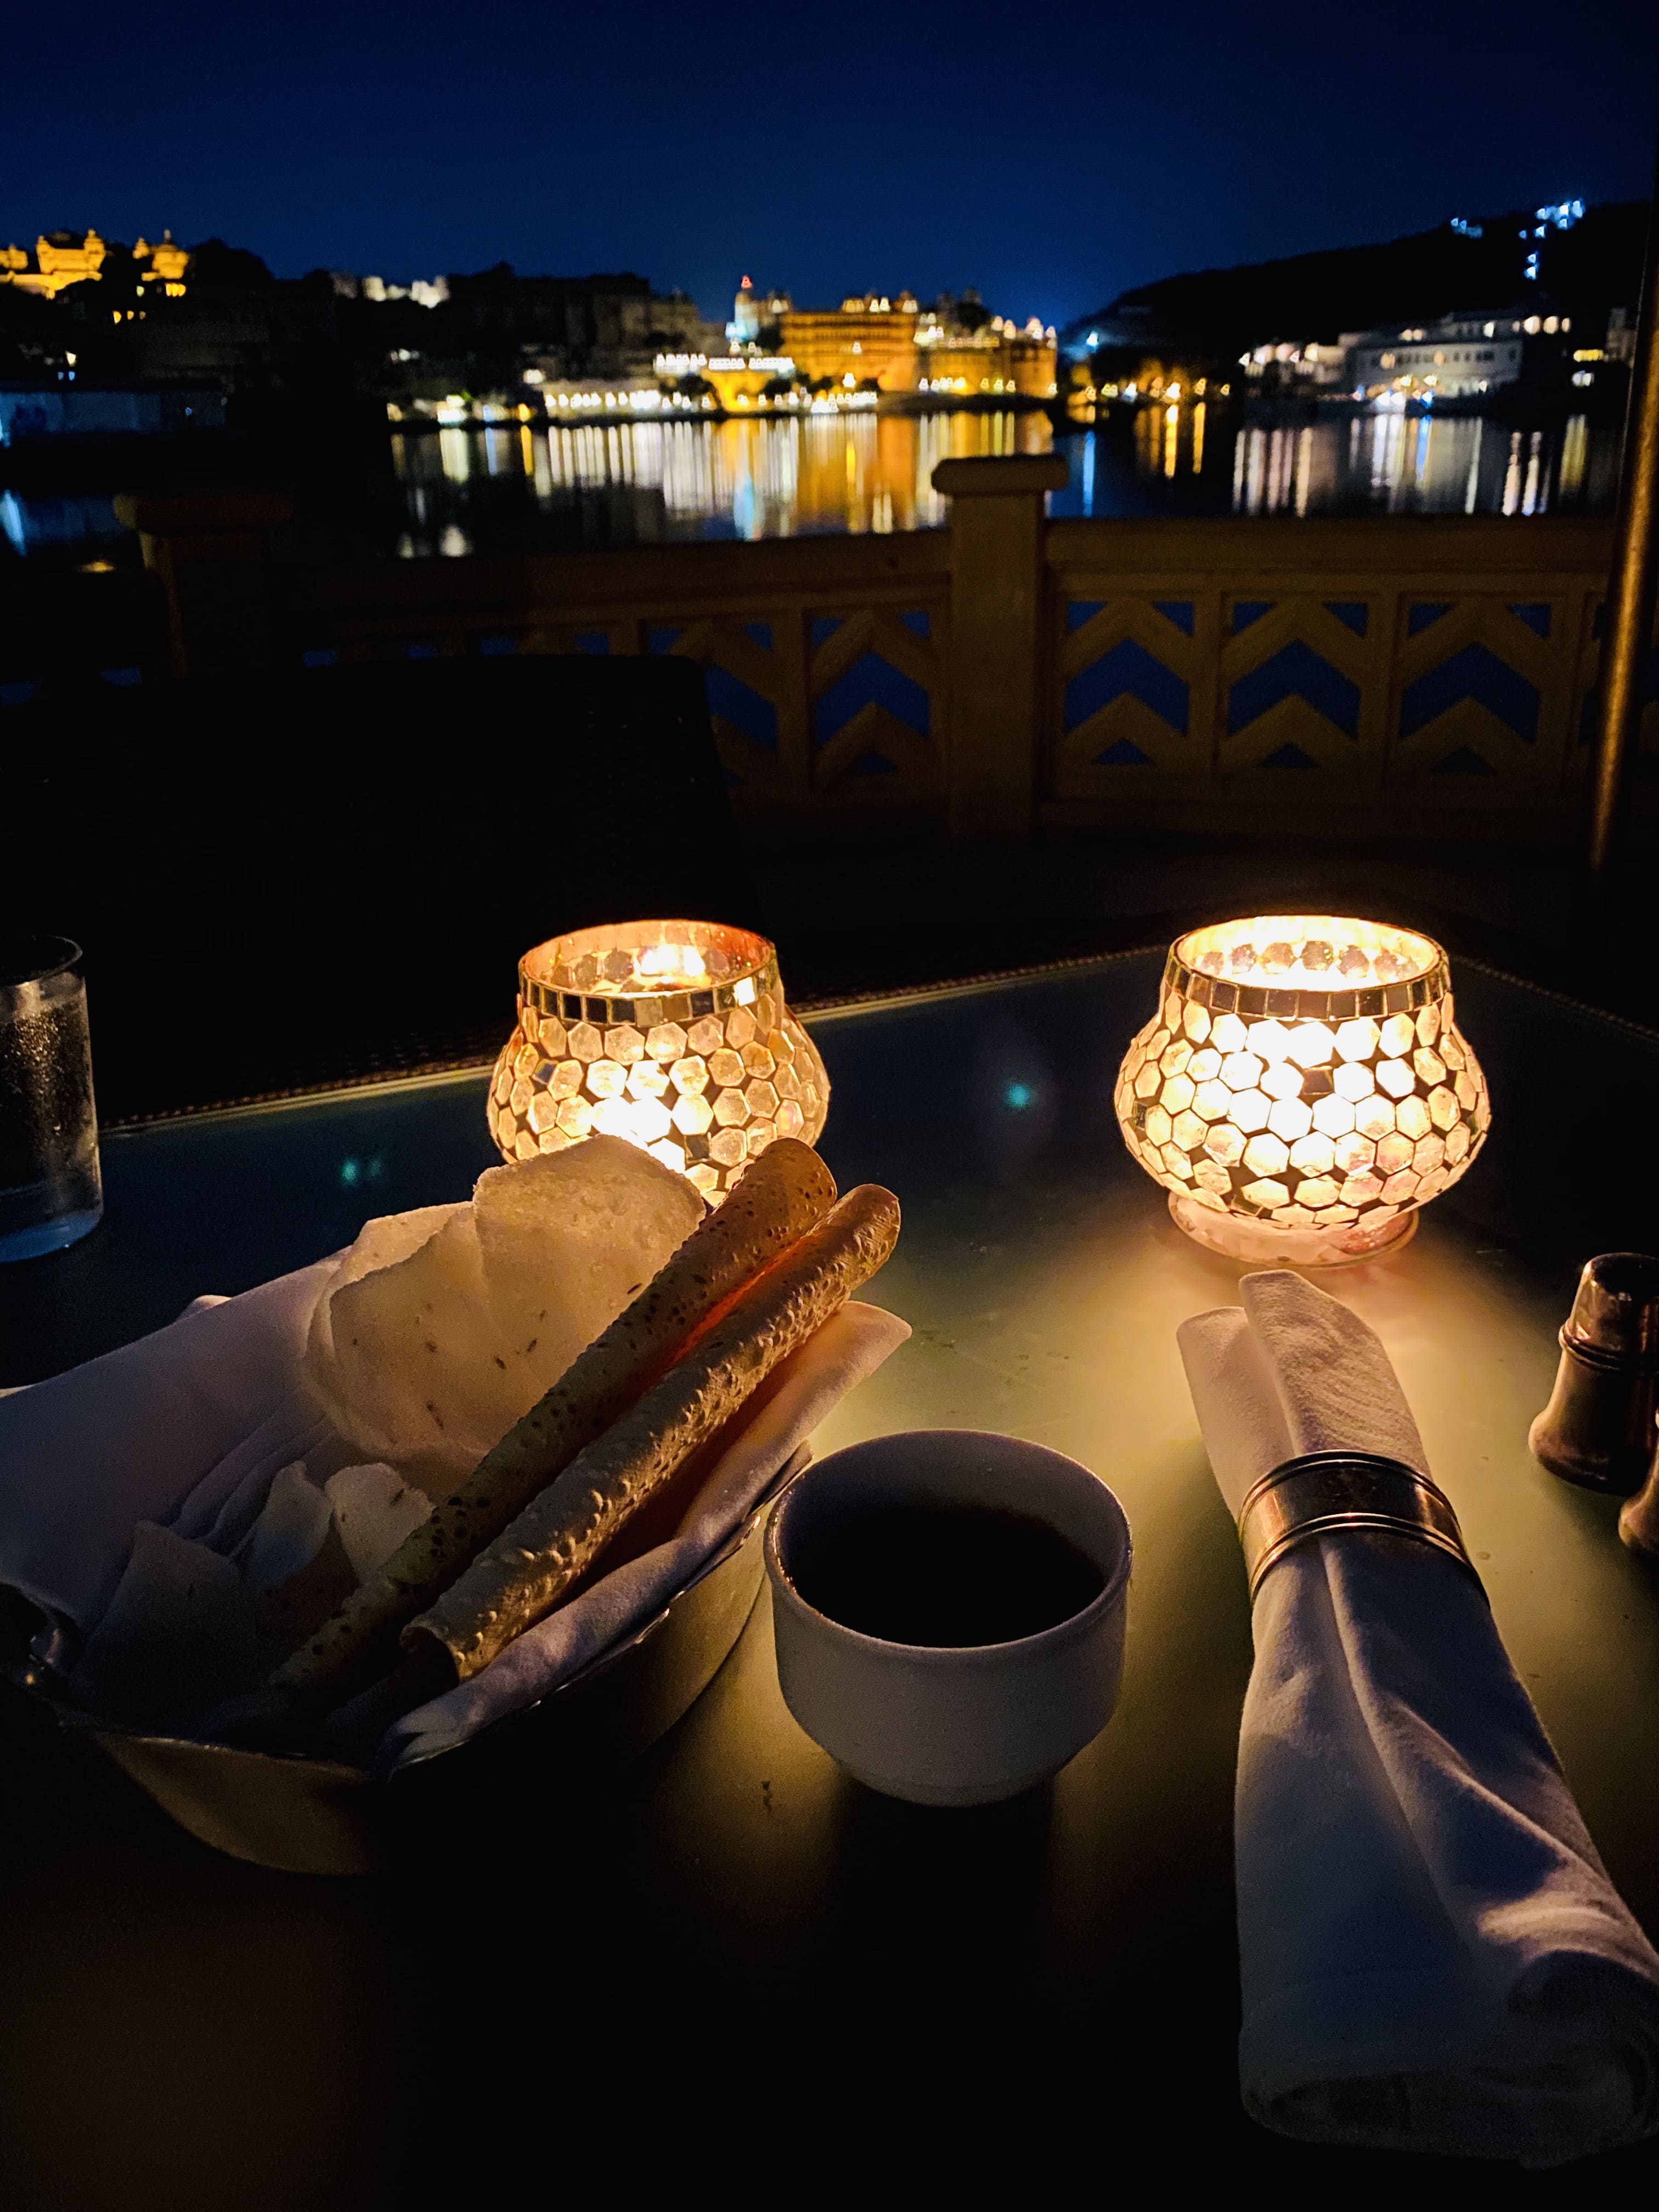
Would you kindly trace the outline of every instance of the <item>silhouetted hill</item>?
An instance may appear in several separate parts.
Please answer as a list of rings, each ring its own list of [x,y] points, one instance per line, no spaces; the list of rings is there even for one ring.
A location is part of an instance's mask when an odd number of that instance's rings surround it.
[[[1315,252],[1233,268],[1182,273],[1126,291],[1092,317],[1079,318],[1062,336],[1075,343],[1094,328],[1122,343],[1144,332],[1152,342],[1176,343],[1224,360],[1267,339],[1334,340],[1343,331],[1431,319],[1455,309],[1544,298],[1589,321],[1637,298],[1649,211],[1645,202],[1593,206],[1567,230],[1549,227],[1539,240],[1536,216],[1522,210],[1476,220],[1477,237],[1444,227],[1380,244]],[[1536,283],[1525,276],[1526,256],[1535,250],[1541,258]]]

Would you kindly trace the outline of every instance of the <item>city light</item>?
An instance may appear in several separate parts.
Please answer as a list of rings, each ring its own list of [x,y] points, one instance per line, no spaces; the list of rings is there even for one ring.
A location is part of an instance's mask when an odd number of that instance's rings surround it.
[[[1522,386],[1598,424],[1620,400],[1633,348],[1634,313],[1616,310],[1605,370],[1601,348],[1571,349],[1571,319],[1550,312],[1546,288],[1574,289],[1577,277],[1542,258],[1586,213],[1583,201],[1566,198],[1496,224],[1491,257],[1458,256],[1466,312],[1386,329],[1323,334],[1260,336],[1238,354],[1243,419],[1221,404],[1231,395],[1207,351],[1186,350],[1132,302],[1102,312],[1082,347],[1067,333],[1063,389],[1055,382],[1059,337],[1038,315],[997,313],[973,290],[921,304],[912,292],[864,293],[817,309],[745,276],[725,329],[682,292],[659,295],[645,278],[568,279],[489,271],[412,283],[319,270],[301,285],[277,278],[258,304],[275,349],[328,325],[359,391],[398,431],[398,454],[425,446],[453,483],[521,467],[542,495],[551,451],[580,441],[589,453],[735,442],[739,452],[826,442],[860,456],[859,528],[877,532],[937,526],[942,516],[915,490],[865,485],[879,409],[881,441],[899,446],[906,415],[949,426],[954,439],[975,416],[997,427],[986,451],[1012,451],[1016,422],[1035,441],[1134,414],[1134,443],[1146,474],[1170,478],[1203,468],[1208,370],[1210,475],[1253,445],[1257,424],[1291,418],[1278,504],[1301,512],[1322,495],[1307,457],[1338,429],[1351,457],[1382,428],[1406,449],[1434,416],[1439,455],[1455,449],[1450,424],[1486,412],[1492,396]],[[125,246],[80,230],[50,234],[36,247],[0,246],[0,280],[46,295],[80,285],[62,316],[64,336],[82,332],[80,364],[58,343],[41,360],[79,427],[114,382],[180,380],[163,338],[198,348],[246,260],[219,259],[172,245]],[[1541,512],[1553,494],[1522,451],[1516,467],[1515,512]],[[426,550],[474,550],[468,532],[421,515]],[[731,507],[739,536],[767,535],[753,484]],[[216,331],[217,382],[232,388],[242,372]],[[1456,239],[1482,239],[1485,223],[1461,214],[1446,220]],[[1600,308],[1579,316],[1587,337],[1601,337]],[[1522,244],[1521,293],[1509,235]],[[410,306],[446,310],[430,325]],[[190,410],[169,400],[175,430]]]

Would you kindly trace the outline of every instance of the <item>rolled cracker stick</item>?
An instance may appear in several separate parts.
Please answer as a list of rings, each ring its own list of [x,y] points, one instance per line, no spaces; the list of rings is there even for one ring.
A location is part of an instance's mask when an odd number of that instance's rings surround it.
[[[750,1280],[823,1216],[836,1197],[833,1177],[815,1152],[797,1139],[780,1139],[751,1165],[720,1207],[706,1216],[636,1298],[482,1461],[471,1476],[270,1677],[276,1687],[304,1698],[341,1699],[398,1662],[398,1631],[441,1595],[468,1564],[592,1441],[605,1431]]]
[[[586,1449],[466,1570],[442,1596],[403,1632],[404,1648],[416,1653],[441,1646],[462,1681],[475,1674],[512,1640],[544,1615],[613,1534],[750,1395],[775,1365],[822,1324],[889,1256],[897,1238],[900,1216],[897,1199],[879,1186],[865,1185],[850,1193],[743,1291],[685,1355],[598,1440]]]

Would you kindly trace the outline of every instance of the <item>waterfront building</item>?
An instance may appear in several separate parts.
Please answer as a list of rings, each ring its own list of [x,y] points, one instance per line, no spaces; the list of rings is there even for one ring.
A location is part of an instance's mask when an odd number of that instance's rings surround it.
[[[1334,393],[1347,387],[1349,353],[1362,341],[1363,333],[1344,333],[1338,341],[1268,341],[1238,357],[1252,392],[1310,394]]]
[[[791,356],[746,352],[708,358],[690,372],[711,385],[721,409],[730,411],[755,404],[773,388],[794,383],[797,366]]]
[[[566,421],[574,416],[607,416],[623,419],[695,407],[696,404],[672,393],[665,393],[657,380],[632,376],[561,376],[544,380],[538,391],[548,416],[554,421]],[[465,417],[439,410],[440,421],[459,420]],[[446,404],[452,410],[467,404],[453,398]],[[492,419],[475,413],[474,419]]]
[[[1347,386],[1355,398],[1406,401],[1478,398],[1558,362],[1571,330],[1571,317],[1516,307],[1451,313],[1431,324],[1356,333],[1348,342]]]
[[[975,398],[1012,395],[1042,400],[1053,398],[1056,391],[1057,333],[1034,318],[1022,328],[1000,316],[966,328],[950,316],[948,302],[921,318],[916,332],[919,367],[916,389],[927,393]]]
[[[921,310],[912,294],[870,295],[846,299],[836,310],[786,310],[780,315],[781,351],[793,359],[799,374],[811,383],[830,382],[849,389],[872,385],[885,394],[915,391],[919,374],[916,335]]]

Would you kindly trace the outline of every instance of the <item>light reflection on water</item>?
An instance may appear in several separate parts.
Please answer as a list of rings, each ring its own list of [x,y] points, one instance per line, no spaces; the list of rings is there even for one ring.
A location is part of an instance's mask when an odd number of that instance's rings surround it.
[[[1293,428],[1245,428],[1235,441],[1232,511],[1249,514],[1331,511],[1529,515],[1559,507],[1579,512],[1607,507],[1615,491],[1617,440],[1581,415],[1552,428],[1524,429],[1480,417],[1433,419],[1389,414]]]
[[[1534,514],[1610,508],[1616,491],[1618,432],[1579,416],[1545,429],[1517,429],[1497,420],[1370,415],[1280,427],[1241,426],[1199,404],[1154,407],[1056,439],[1042,413],[967,411],[758,420],[447,428],[433,436],[393,435],[393,459],[406,516],[395,550],[407,557],[506,549],[533,543],[572,548],[708,538],[755,539],[821,533],[874,534],[943,526],[948,503],[932,489],[933,468],[943,458],[1058,450],[1069,460],[1070,483],[1049,503],[1054,515],[1422,514]]]
[[[319,559],[345,549],[421,556],[585,549],[679,541],[901,532],[942,527],[948,506],[931,488],[933,466],[944,458],[1059,451],[1069,461],[1069,484],[1049,501],[1054,516],[1481,514],[1522,518],[1556,512],[1608,512],[1615,502],[1619,428],[1578,415],[1545,428],[1516,428],[1494,419],[1366,415],[1275,427],[1244,424],[1200,403],[1146,407],[1057,437],[1042,412],[968,410],[748,420],[458,427],[391,437],[392,473],[368,489],[345,474],[311,517]],[[91,553],[137,562],[136,541],[116,521],[109,496],[0,489],[0,556],[84,561]]]
[[[720,538],[755,539],[805,534],[880,534],[943,526],[948,504],[931,486],[933,466],[945,458],[1048,452],[1054,437],[1042,414],[957,410],[908,417],[867,413],[803,418],[444,428],[434,436],[392,436],[393,465],[404,491],[409,524],[396,550],[406,557],[489,550],[527,499],[564,543],[583,544]]]

